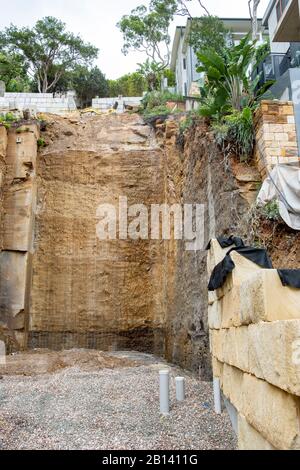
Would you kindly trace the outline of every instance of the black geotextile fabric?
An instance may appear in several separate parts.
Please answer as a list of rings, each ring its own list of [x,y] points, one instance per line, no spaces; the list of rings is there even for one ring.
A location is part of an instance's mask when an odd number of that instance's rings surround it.
[[[223,286],[229,273],[231,273],[235,267],[235,265],[230,255],[232,251],[235,251],[264,269],[273,269],[272,263],[266,250],[264,249],[246,246],[241,238],[232,236],[228,238],[224,237],[218,237],[217,240],[222,248],[226,248],[235,245],[237,245],[230,249],[222,261],[217,265],[215,267],[211,275],[208,287],[208,291],[213,291]],[[295,288],[300,288],[300,270],[292,270],[282,269],[277,271],[283,285]],[[210,241],[207,248],[208,250],[210,247]]]

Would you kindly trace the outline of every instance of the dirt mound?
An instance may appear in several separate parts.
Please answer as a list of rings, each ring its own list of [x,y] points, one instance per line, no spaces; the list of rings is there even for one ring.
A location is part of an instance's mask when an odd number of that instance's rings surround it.
[[[260,246],[264,246],[267,250],[272,260],[274,268],[279,269],[300,269],[300,233],[290,228],[282,221],[261,220],[256,232],[256,236]]]
[[[18,353],[6,357],[6,365],[0,365],[0,375],[18,375],[31,376],[57,372],[62,369],[73,367],[78,367],[82,371],[95,371],[101,369],[110,369],[126,367],[134,367],[138,365],[136,361],[125,358],[114,357],[100,351],[79,349],[56,352],[48,350],[36,350],[28,352]]]

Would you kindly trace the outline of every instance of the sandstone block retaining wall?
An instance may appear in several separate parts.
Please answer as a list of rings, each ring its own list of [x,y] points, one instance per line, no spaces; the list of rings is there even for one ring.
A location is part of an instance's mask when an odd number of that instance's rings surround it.
[[[235,252],[231,254],[236,267],[222,288],[210,294],[208,316],[210,332],[210,346],[213,359],[213,377],[219,377],[223,394],[236,409],[238,416],[238,440],[240,449],[300,449],[300,290],[282,286],[277,271],[262,269]],[[221,261],[227,250],[222,250],[217,241],[213,240],[208,258],[209,276],[215,264]]]

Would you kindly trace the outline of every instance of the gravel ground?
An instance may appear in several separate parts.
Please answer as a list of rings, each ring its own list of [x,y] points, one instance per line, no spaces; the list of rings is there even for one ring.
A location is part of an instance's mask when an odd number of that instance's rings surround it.
[[[105,368],[94,370],[82,370],[81,363],[66,367],[55,372],[29,376],[4,375],[0,382],[0,449],[85,449],[136,450],[140,449],[155,450],[191,449],[195,450],[208,449],[236,449],[236,442],[226,411],[219,417],[213,411],[211,383],[200,382],[188,372],[167,364],[149,354],[125,353],[107,354],[109,360],[116,357],[117,365],[123,358],[125,367]],[[171,381],[171,397],[172,409],[169,417],[160,416],[158,406],[158,370],[166,367],[170,369]],[[175,403],[174,379],[176,375],[185,376],[186,382],[187,398],[183,404]]]

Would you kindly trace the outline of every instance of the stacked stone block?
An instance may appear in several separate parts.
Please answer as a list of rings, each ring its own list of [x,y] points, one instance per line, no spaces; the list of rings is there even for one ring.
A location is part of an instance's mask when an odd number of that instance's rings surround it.
[[[223,287],[209,294],[209,304],[208,317],[210,332],[210,344],[213,361],[213,372],[215,377],[219,377],[223,394],[238,411],[238,440],[240,449],[300,449],[300,290],[282,286],[277,270],[264,270],[234,251],[231,255],[236,267],[228,277]],[[216,264],[221,261],[228,249],[222,250],[217,241],[213,239],[208,258],[209,275]]]
[[[255,158],[259,171],[264,179],[267,174],[276,164],[298,162],[299,153],[295,122],[294,107],[291,101],[282,102],[274,100],[272,101],[264,100],[256,112],[255,117],[256,146],[255,153]]]

